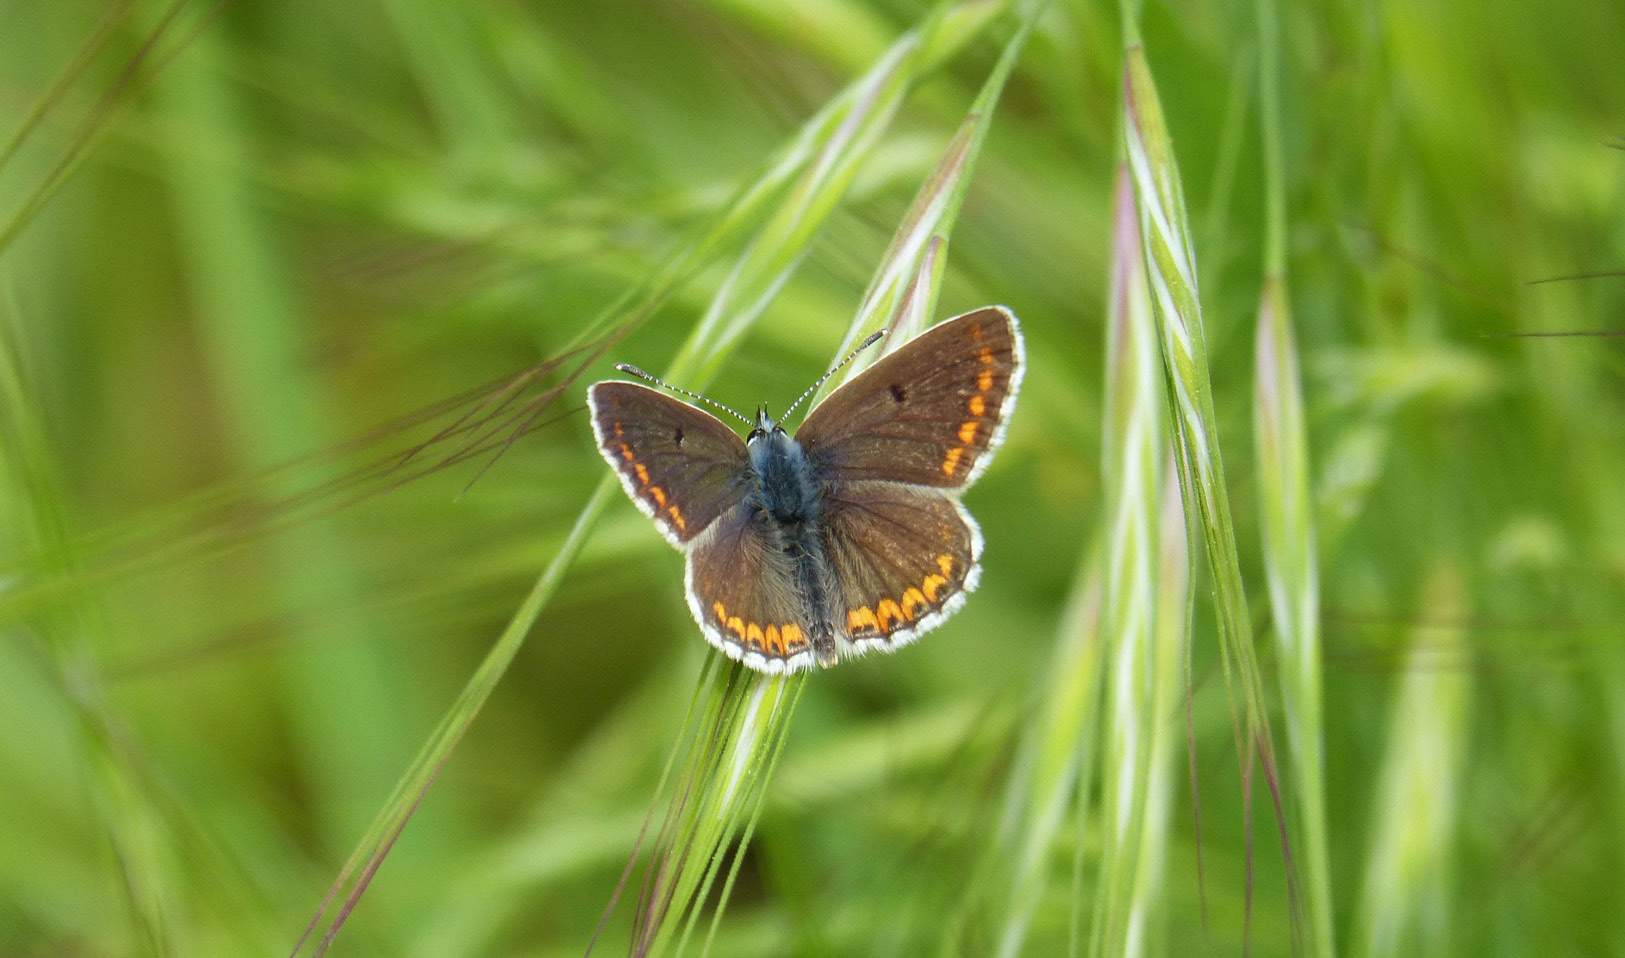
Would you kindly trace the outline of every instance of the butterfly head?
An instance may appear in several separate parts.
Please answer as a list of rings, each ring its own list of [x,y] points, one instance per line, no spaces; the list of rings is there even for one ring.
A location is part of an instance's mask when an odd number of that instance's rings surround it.
[[[753,426],[747,437],[747,443],[753,444],[763,438],[787,435],[786,431],[778,420],[773,419],[768,413],[765,405],[759,405]]]

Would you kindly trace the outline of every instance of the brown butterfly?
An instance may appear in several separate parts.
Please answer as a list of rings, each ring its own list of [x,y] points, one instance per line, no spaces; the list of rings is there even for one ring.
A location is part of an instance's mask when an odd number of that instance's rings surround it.
[[[1023,343],[1016,318],[1004,307],[986,307],[940,323],[875,363],[813,408],[793,437],[762,408],[753,421],[727,410],[753,427],[745,439],[708,412],[637,383],[604,380],[589,387],[588,400],[599,449],[616,471],[628,495],[687,557],[686,592],[691,611],[711,644],[758,672],[777,673],[822,666],[874,649],[892,651],[937,626],[960,607],[979,580],[983,537],[958,497],[984,471],[1003,436],[1023,374]],[[652,380],[631,366],[620,369]]]

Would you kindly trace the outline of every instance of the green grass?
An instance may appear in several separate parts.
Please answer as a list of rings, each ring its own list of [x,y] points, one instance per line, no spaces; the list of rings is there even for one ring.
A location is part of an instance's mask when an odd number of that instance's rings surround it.
[[[1383,5],[814,2],[335,4],[134,1],[0,7],[0,955],[289,955],[316,914],[302,952],[341,955],[581,955],[604,920],[595,953],[856,955],[1519,954],[1618,954],[1625,873],[1625,366],[1619,338],[1505,338],[1622,326],[1622,280],[1528,281],[1625,269],[1623,13],[1612,3]],[[683,606],[680,559],[614,488],[579,412],[584,386],[630,361],[737,407],[781,407],[868,331],[890,322],[907,332],[987,302],[1008,304],[1024,323],[1030,367],[1006,447],[967,500],[988,538],[984,584],[954,621],[908,650],[786,683],[744,673],[710,653]]]

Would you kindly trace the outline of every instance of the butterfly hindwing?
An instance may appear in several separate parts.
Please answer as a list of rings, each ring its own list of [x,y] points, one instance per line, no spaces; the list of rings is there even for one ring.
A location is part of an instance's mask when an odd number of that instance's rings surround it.
[[[828,490],[822,517],[823,547],[837,591],[833,615],[835,627],[859,652],[874,648],[891,650],[932,629],[957,610],[979,579],[982,542],[978,528],[956,499],[945,491],[885,481],[836,482]]]
[[[607,380],[593,385],[587,393],[593,428],[600,451],[618,475],[629,497],[654,520],[668,540],[680,547],[696,538],[727,509],[740,501],[749,483],[749,466],[745,443],[725,424],[704,411],[638,384]]]
[[[815,664],[811,644],[815,626],[808,617],[807,604],[796,588],[794,567],[780,536],[764,511],[747,503],[732,507],[691,543],[685,583],[690,609],[709,641],[729,656],[758,671],[773,673],[798,670]]]
[[[1000,439],[1019,387],[1023,366],[1023,342],[1014,316],[1002,307],[986,307],[936,325],[882,359],[838,389],[812,411],[795,435],[809,457],[829,478],[842,481],[885,480],[950,489],[964,489],[982,472]]]

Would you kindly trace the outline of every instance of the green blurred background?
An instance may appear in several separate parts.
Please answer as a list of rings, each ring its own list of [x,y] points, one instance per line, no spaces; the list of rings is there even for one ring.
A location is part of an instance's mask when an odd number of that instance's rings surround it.
[[[0,4],[0,143],[25,133],[0,168],[0,323],[5,331],[0,513],[0,955],[285,954],[394,785],[564,537],[604,470],[581,414],[552,421],[507,449],[442,468],[379,470],[424,442],[427,466],[462,448],[434,436],[514,372],[552,358],[692,238],[797,127],[927,11],[913,0],[261,3],[74,2]],[[1321,543],[1330,863],[1339,948],[1351,954],[1625,955],[1625,357],[1621,338],[1506,338],[1505,334],[1625,328],[1625,278],[1537,280],[1625,269],[1625,7],[1605,0],[1280,5],[1289,253]],[[840,668],[810,682],[715,953],[740,955],[988,953],[975,925],[945,944],[939,919],[995,830],[1014,740],[1035,709],[1068,592],[1098,533],[1109,196],[1119,137],[1120,14],[1112,3],[1054,2],[1008,85],[951,247],[940,315],[1005,302],[1024,320],[1031,368],[1006,448],[967,500],[989,540],[982,589],[952,623],[905,652]],[[707,651],[681,602],[681,560],[628,503],[616,500],[362,901],[334,953],[362,955],[579,955],[625,866]],[[1254,5],[1154,2],[1144,32],[1190,201],[1226,459],[1255,617],[1267,627],[1251,455],[1252,342],[1262,246]],[[783,406],[828,364],[899,219],[1016,25],[1004,16],[913,92],[841,208],[709,394],[736,407]],[[1205,583],[1198,579],[1190,704],[1204,855],[1198,882],[1193,792],[1179,788],[1154,954],[1239,953],[1249,900],[1254,954],[1291,954],[1287,893],[1269,803],[1254,801],[1251,841]],[[728,259],[699,273],[549,407],[550,417],[580,409],[582,387],[620,360],[660,369],[724,279]],[[1067,953],[1072,852],[1058,850],[1026,954]],[[1403,940],[1387,947],[1362,925],[1396,860],[1415,915]],[[1402,755],[1420,756],[1428,796],[1379,796],[1379,776]],[[1395,814],[1426,805],[1415,848],[1386,849]]]

